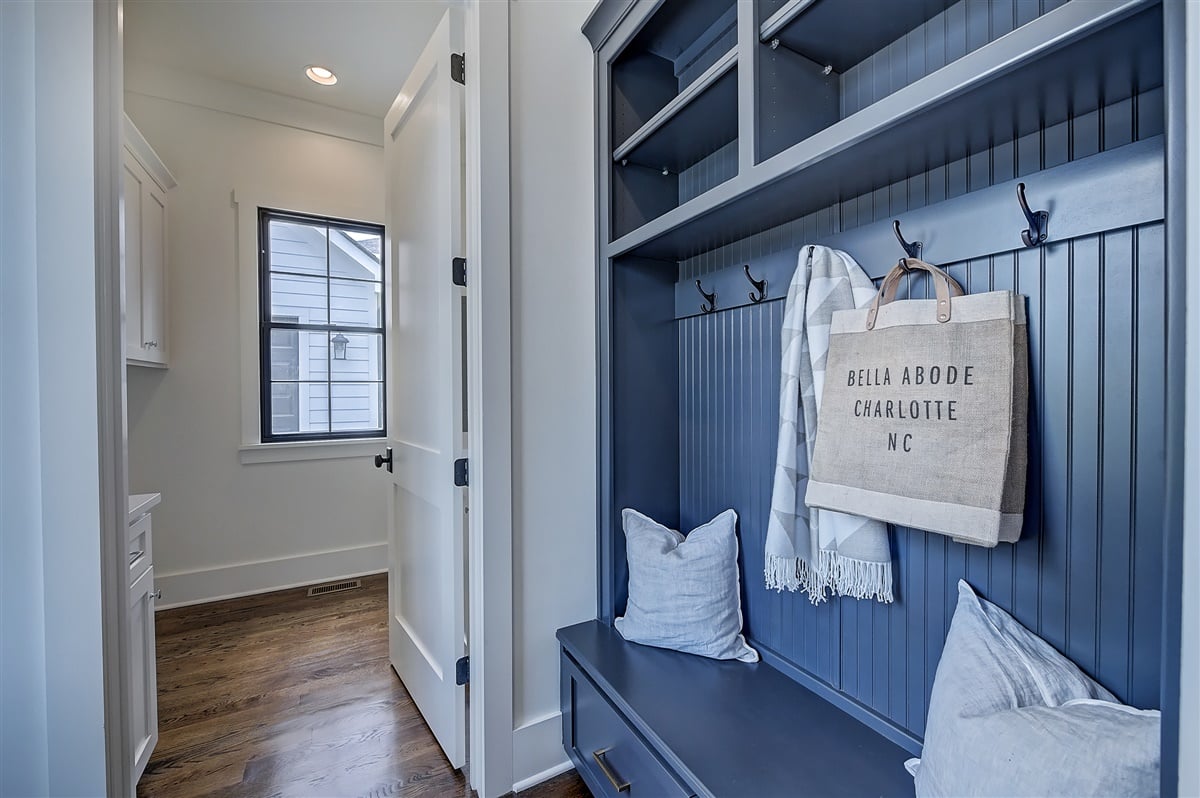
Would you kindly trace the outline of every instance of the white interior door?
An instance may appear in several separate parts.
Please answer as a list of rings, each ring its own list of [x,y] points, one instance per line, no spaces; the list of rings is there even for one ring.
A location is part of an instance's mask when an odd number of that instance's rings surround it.
[[[443,18],[385,119],[386,229],[390,284],[388,397],[388,441],[393,460],[389,491],[389,658],[455,769],[464,765],[466,754],[466,689],[456,684],[456,662],[465,655],[465,489],[454,486],[454,460],[464,456],[463,291],[452,282],[452,258],[463,256],[463,87],[451,77],[451,54],[461,52],[462,24],[459,10],[451,8]]]

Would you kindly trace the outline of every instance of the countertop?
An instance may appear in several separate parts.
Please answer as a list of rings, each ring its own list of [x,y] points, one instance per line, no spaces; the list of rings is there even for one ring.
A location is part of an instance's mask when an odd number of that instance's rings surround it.
[[[130,524],[147,513],[161,502],[161,493],[148,493],[146,494],[131,494],[128,498],[128,520]]]

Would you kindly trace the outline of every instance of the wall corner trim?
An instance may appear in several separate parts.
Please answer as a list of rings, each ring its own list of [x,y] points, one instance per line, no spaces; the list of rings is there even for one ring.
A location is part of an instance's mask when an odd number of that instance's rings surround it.
[[[163,191],[167,191],[177,186],[177,182],[161,158],[127,114],[123,114],[123,124],[124,146],[147,171]]]

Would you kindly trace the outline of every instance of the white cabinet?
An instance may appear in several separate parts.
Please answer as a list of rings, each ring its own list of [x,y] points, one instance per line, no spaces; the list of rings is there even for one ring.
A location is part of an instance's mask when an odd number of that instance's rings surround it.
[[[129,364],[165,367],[168,361],[167,284],[167,192],[176,185],[175,179],[127,116],[125,122],[124,169],[124,262],[126,293],[126,357]]]
[[[159,502],[159,494],[130,495],[129,502],[128,555],[129,582],[128,611],[129,647],[127,653],[131,678],[130,707],[130,734],[127,747],[132,764],[134,783],[141,777],[158,740],[158,721],[154,605],[158,595],[154,585],[151,516],[148,511]]]

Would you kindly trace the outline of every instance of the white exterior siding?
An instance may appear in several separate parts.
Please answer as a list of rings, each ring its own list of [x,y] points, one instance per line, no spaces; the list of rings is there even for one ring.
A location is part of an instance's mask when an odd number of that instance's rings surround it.
[[[380,268],[373,256],[339,230],[333,230],[327,239],[324,228],[272,219],[269,226],[271,316],[277,321],[294,321],[304,324],[330,324],[370,328],[382,326]],[[323,332],[276,330],[272,346],[273,378],[301,380],[302,385],[273,385],[275,431],[343,431],[382,428],[382,337],[378,334],[340,333],[348,339],[345,359],[333,359],[332,396],[328,385],[332,336]],[[286,417],[299,414],[299,430]],[[295,349],[294,357],[287,357],[288,346]]]

